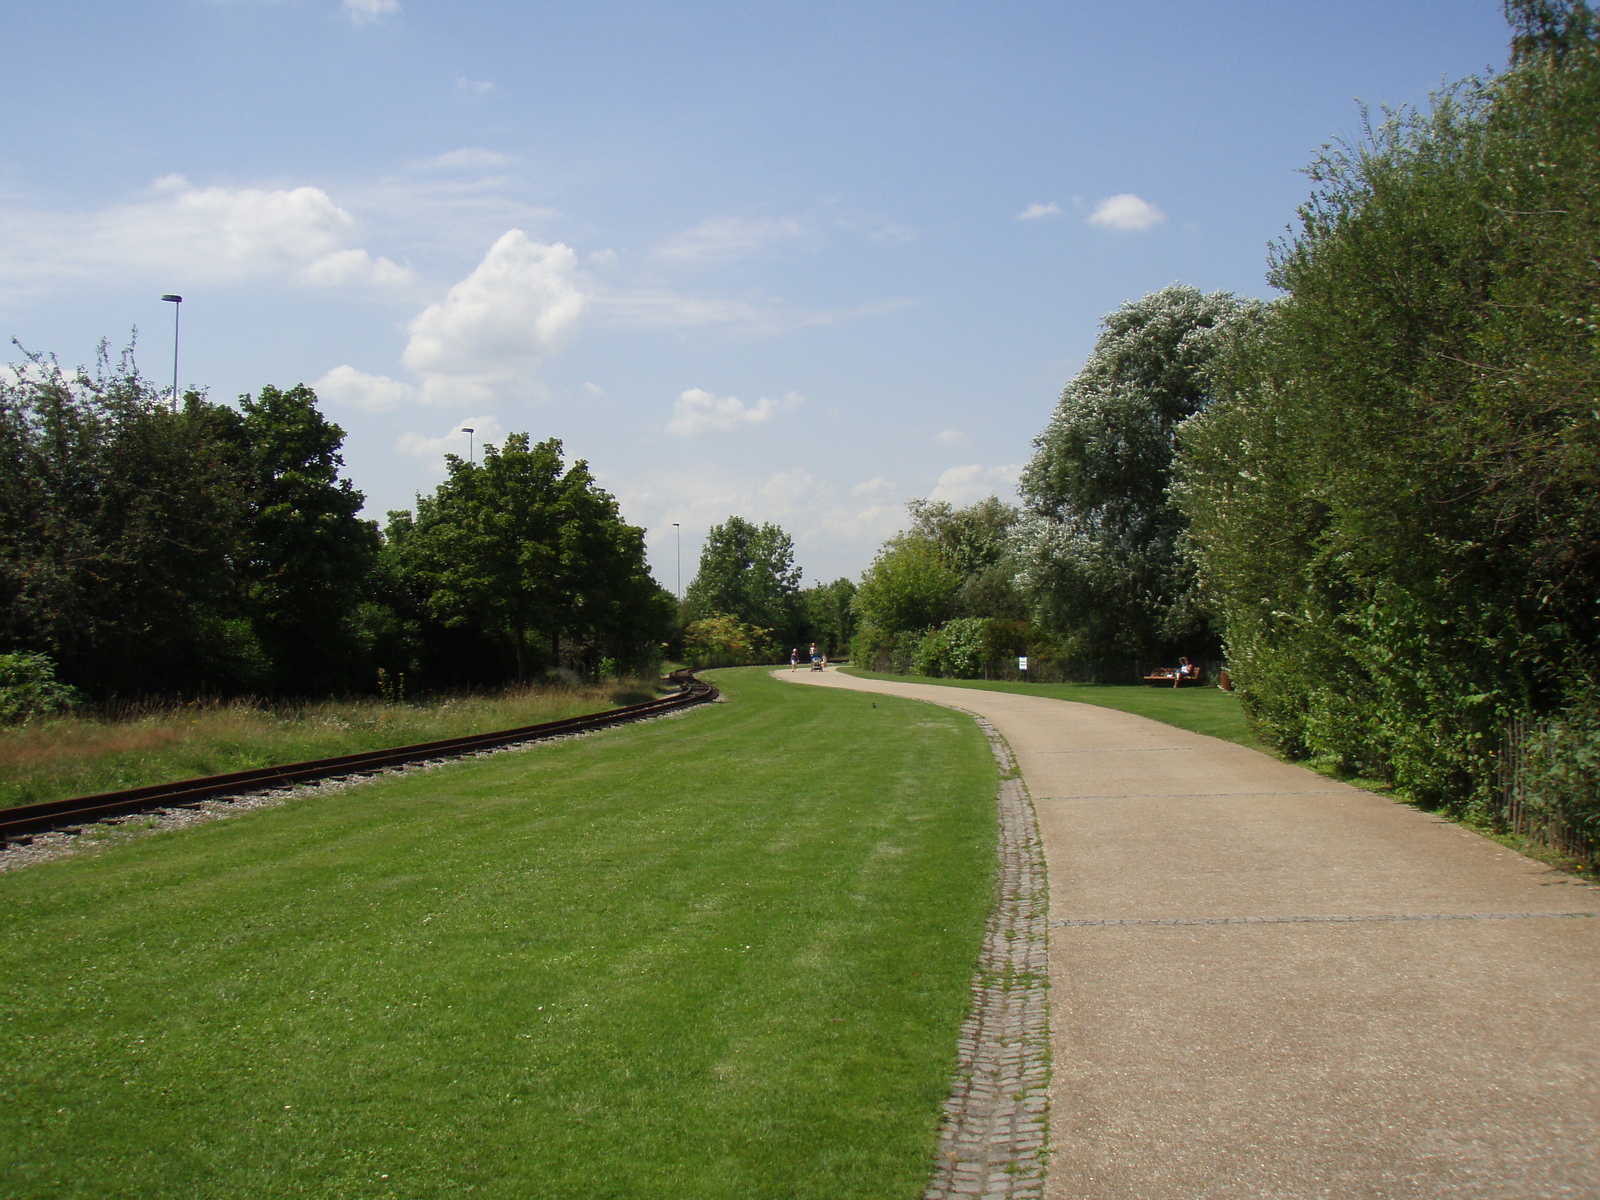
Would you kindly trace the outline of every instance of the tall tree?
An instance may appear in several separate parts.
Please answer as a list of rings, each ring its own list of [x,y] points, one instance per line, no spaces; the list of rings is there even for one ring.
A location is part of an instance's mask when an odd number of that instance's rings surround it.
[[[63,679],[96,693],[144,694],[251,683],[254,654],[248,629],[238,624],[235,564],[244,511],[219,410],[193,394],[176,414],[158,390],[139,376],[129,350],[113,363],[103,343],[94,372],[68,373],[41,356],[30,356],[0,382],[0,437],[4,443],[0,483],[0,648],[43,652],[60,662]]]
[[[555,438],[534,444],[526,433],[510,434],[500,447],[486,447],[481,466],[448,456],[448,477],[431,497],[419,497],[415,521],[405,514],[391,514],[391,538],[422,585],[431,614],[453,626],[479,626],[504,639],[512,651],[518,678],[526,678],[536,662],[559,662],[564,639],[606,642],[615,650],[619,642],[637,650],[637,639],[660,639],[666,607],[644,564],[643,531],[621,520],[614,498],[596,486],[583,460],[563,470],[563,444]]]
[[[862,625],[869,630],[891,635],[931,629],[951,618],[955,597],[963,579],[949,563],[939,544],[929,537],[903,533],[887,541],[865,573],[853,602]]]
[[[815,585],[800,592],[800,599],[806,626],[798,640],[818,642],[830,657],[837,657],[846,652],[856,632],[857,620],[854,605],[857,588],[855,583],[846,577],[829,583]]]
[[[268,385],[255,396],[241,396],[235,430],[247,507],[248,528],[243,557],[249,613],[258,639],[271,660],[279,688],[294,694],[345,689],[368,683],[358,675],[361,648],[352,621],[377,558],[379,541],[376,524],[358,516],[365,499],[348,478],[341,478],[343,430],[319,413],[315,392],[302,384],[285,391]]]
[[[1021,516],[1017,508],[991,495],[959,509],[948,502],[917,499],[907,505],[913,519],[910,534],[930,540],[939,547],[945,560],[962,578],[952,606],[959,616],[973,618],[1026,619],[1028,604],[1015,583],[1016,568],[1011,542],[1011,532]]]
[[[1258,307],[1221,292],[1207,294],[1176,284],[1123,306],[1104,320],[1103,331],[1082,370],[1066,388],[1048,426],[1035,441],[1036,453],[1020,480],[1027,514],[1015,537],[1022,582],[1041,618],[1085,656],[1138,655],[1216,641],[1194,601],[1192,573],[1179,549],[1187,519],[1168,499],[1178,428],[1210,404],[1209,366],[1229,330],[1257,312]]]
[[[1517,710],[1553,708],[1591,685],[1600,632],[1600,414],[1593,403],[1600,381],[1594,263],[1600,260],[1600,25],[1585,3],[1513,0],[1514,64],[1496,80],[1470,80],[1436,98],[1430,111],[1393,113],[1360,143],[1332,148],[1312,167],[1318,190],[1302,209],[1299,232],[1274,252],[1273,282],[1286,293],[1260,329],[1237,343],[1222,380],[1225,399],[1185,430],[1182,494],[1206,584],[1225,619],[1230,661],[1257,720],[1285,748],[1396,781],[1422,801],[1450,804],[1489,803],[1501,720]]]
[[[793,541],[777,524],[766,523],[759,526],[736,515],[721,524],[712,526],[703,545],[698,570],[685,595],[684,616],[687,623],[720,613],[734,616],[744,623],[773,632],[781,639],[788,639],[797,624],[796,600],[802,570],[794,564]]]

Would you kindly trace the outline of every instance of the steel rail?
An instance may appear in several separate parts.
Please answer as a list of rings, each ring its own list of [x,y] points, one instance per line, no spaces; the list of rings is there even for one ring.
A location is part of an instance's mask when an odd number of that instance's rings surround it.
[[[717,689],[685,670],[669,676],[680,687],[678,694],[615,709],[516,728],[335,757],[236,772],[87,796],[0,809],[0,844],[49,831],[74,831],[95,821],[171,808],[191,807],[209,799],[237,796],[292,784],[373,773],[389,768],[610,727],[691,707],[717,698]]]

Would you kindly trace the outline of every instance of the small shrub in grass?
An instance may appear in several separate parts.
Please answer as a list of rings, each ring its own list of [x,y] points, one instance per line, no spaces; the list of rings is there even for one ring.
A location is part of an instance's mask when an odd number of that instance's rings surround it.
[[[45,655],[25,652],[0,655],[0,723],[15,724],[37,717],[68,711],[80,700],[77,691],[55,679],[55,663]]]

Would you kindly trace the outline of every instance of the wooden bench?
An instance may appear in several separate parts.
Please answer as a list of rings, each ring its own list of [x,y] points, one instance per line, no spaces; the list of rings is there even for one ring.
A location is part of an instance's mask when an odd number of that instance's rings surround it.
[[[1176,687],[1200,684],[1203,675],[1199,673],[1188,676],[1179,676],[1179,668],[1158,668],[1143,677],[1148,684]]]

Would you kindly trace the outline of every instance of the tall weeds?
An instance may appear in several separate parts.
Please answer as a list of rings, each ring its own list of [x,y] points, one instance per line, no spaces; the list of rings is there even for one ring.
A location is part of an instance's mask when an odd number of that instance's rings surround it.
[[[0,731],[0,807],[106,791],[522,726],[636,702],[652,696],[654,683],[636,680],[602,686],[562,683],[521,688],[491,695],[464,695],[413,703],[366,700],[271,706],[248,700],[190,703],[178,706],[134,702],[107,706],[95,713],[57,716]]]

